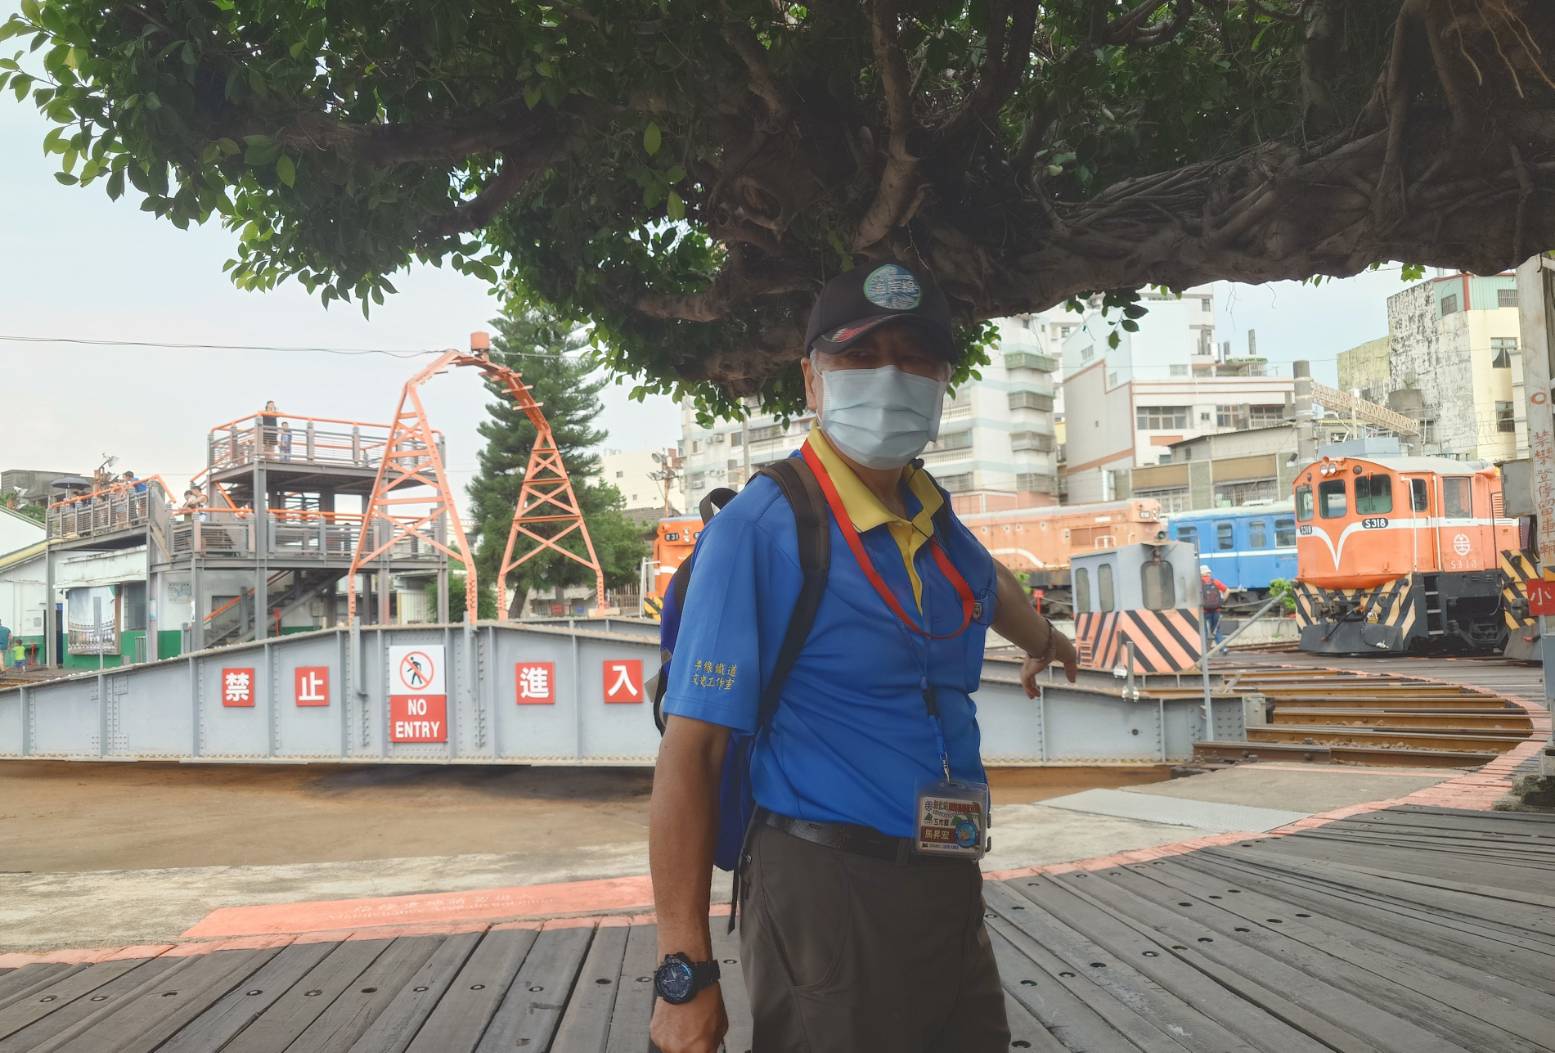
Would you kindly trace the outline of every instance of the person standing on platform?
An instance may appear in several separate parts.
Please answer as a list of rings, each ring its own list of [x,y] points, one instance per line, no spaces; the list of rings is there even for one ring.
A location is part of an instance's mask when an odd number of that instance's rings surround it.
[[[1220,622],[1224,600],[1229,588],[1222,582],[1214,578],[1209,565],[1201,565],[1201,603],[1204,613],[1207,634],[1215,645],[1221,642]]]
[[[279,445],[281,460],[286,461],[291,461],[293,434],[288,422],[283,421],[280,425],[279,434]]]
[[[988,794],[974,703],[989,628],[1026,651],[1022,684],[1035,697],[1037,674],[1056,663],[1076,677],[1075,648],[1032,608],[1025,590],[958,519],[946,495],[916,459],[936,433],[949,379],[958,355],[947,301],[924,273],[900,263],[858,267],[826,284],[812,312],[802,365],[807,402],[820,418],[780,483],[760,473],[709,522],[698,541],[662,700],[667,724],[656,767],[650,817],[650,855],[660,957],[650,1038],[663,1053],[714,1053],[728,1027],[709,931],[710,876],[728,816],[719,806],[727,756],[749,780],[755,807],[734,867],[742,958],[757,1051],[1005,1053],[1010,1041],[1003,994],[986,926],[978,860],[986,849]],[[828,569],[810,576],[798,530],[829,531]],[[824,588],[796,652],[784,647],[799,596]],[[781,662],[786,673],[768,710],[762,676]],[[784,496],[797,478],[810,498],[803,509]]]
[[[264,457],[269,460],[274,454],[277,440],[277,424],[278,414],[277,403],[273,400],[268,400],[260,417]]]

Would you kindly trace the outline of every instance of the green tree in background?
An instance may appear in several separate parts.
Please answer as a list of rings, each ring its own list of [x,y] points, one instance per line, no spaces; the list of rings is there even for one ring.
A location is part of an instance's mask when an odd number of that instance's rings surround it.
[[[465,616],[465,599],[466,579],[463,574],[453,573],[449,575],[449,614],[452,621],[463,621]],[[479,591],[477,599],[477,618],[483,620],[497,618],[497,607],[494,580],[481,579],[479,586]],[[425,591],[428,603],[435,609],[436,599],[436,582],[428,582]]]
[[[608,381],[585,352],[587,340],[576,323],[517,300],[494,322],[492,359],[520,372],[549,421],[610,588],[634,584],[646,547],[642,531],[622,515],[618,490],[598,480],[599,458],[589,451],[604,442],[607,432],[595,426],[600,410],[599,394]],[[477,429],[486,443],[479,457],[480,470],[468,489],[472,504],[471,542],[474,547],[480,581],[495,584],[536,430],[523,411],[495,386],[487,384],[494,398],[488,405],[489,416]],[[592,583],[592,573],[581,564],[548,551],[527,562],[509,575],[509,586],[516,588],[515,614],[531,588]],[[581,536],[575,532],[560,543],[569,550],[586,555]]]

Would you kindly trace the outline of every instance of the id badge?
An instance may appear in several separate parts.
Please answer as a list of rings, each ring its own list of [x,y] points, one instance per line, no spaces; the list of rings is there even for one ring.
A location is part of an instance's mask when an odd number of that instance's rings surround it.
[[[979,860],[985,854],[988,842],[989,790],[985,783],[951,779],[937,781],[922,788],[917,796],[915,851],[922,854]]]

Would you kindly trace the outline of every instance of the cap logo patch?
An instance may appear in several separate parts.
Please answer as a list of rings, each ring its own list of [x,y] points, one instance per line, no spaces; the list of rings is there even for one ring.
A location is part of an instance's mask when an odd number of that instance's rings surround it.
[[[914,275],[904,267],[894,263],[882,265],[870,273],[864,282],[863,291],[867,301],[887,310],[904,311],[915,309],[922,301],[922,289]]]

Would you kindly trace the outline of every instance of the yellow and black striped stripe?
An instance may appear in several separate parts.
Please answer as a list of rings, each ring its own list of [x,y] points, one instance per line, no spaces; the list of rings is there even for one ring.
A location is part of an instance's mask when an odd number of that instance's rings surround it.
[[[659,621],[662,615],[663,601],[661,597],[653,594],[647,594],[642,601],[642,613],[645,618],[655,621]]]
[[[1503,616],[1508,630],[1513,633],[1531,632],[1536,628],[1538,619],[1530,613],[1528,598],[1528,582],[1541,576],[1534,554],[1515,550],[1500,552],[1499,567],[1502,583],[1502,598]]]
[[[1403,640],[1408,640],[1415,626],[1419,612],[1418,598],[1412,577],[1398,577],[1369,588],[1345,589],[1325,589],[1298,581],[1294,590],[1298,623],[1302,629],[1312,625],[1326,625],[1332,620],[1323,609],[1341,601],[1354,619],[1397,628]]]
[[[1196,667],[1202,654],[1199,611],[1185,609],[1137,610],[1080,613],[1076,618],[1076,642],[1080,663],[1088,668],[1111,670],[1125,664],[1131,652],[1133,671],[1137,673],[1164,673],[1189,671]]]

